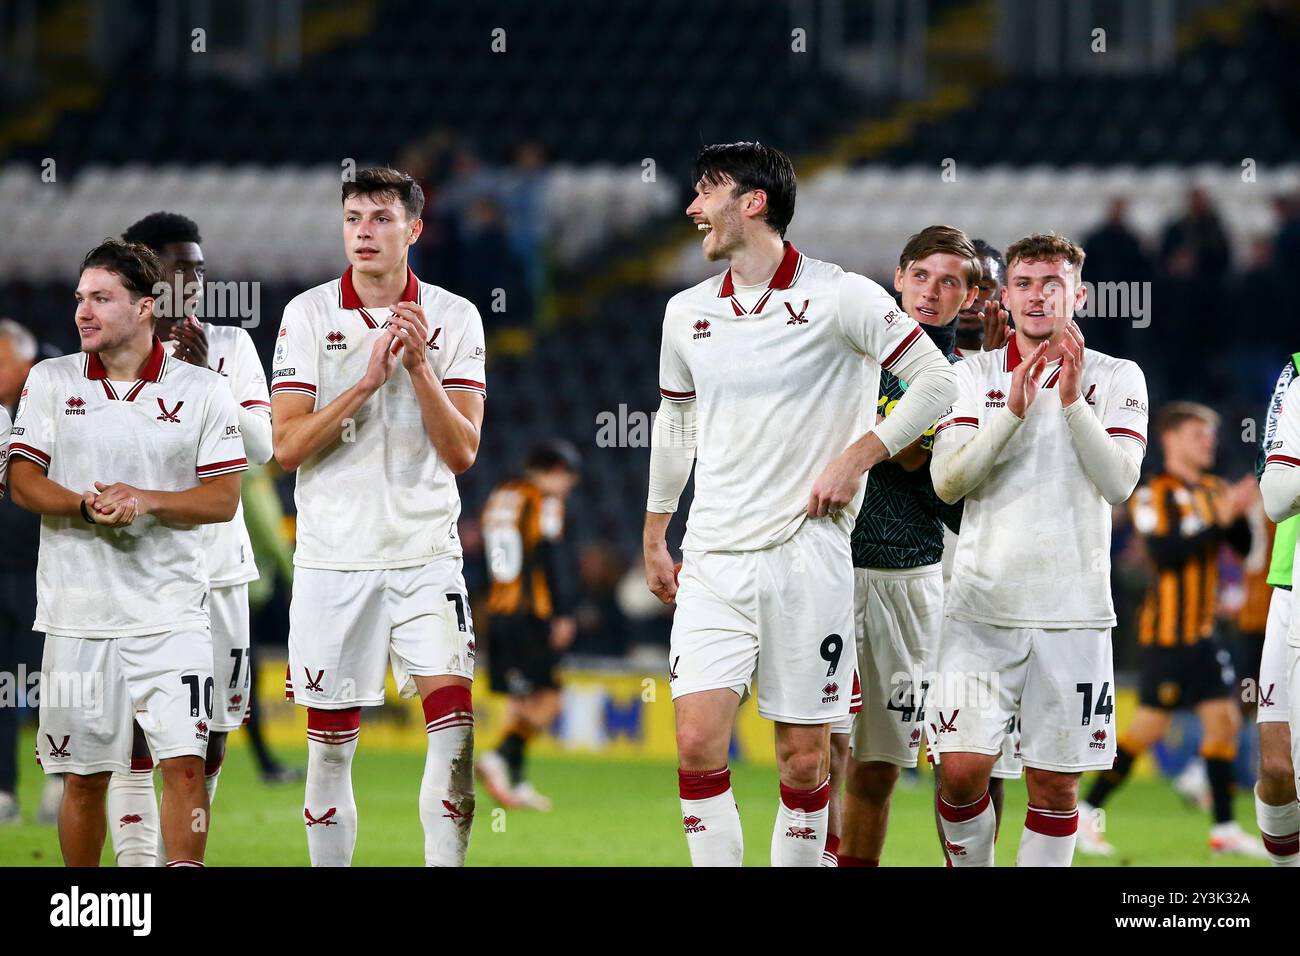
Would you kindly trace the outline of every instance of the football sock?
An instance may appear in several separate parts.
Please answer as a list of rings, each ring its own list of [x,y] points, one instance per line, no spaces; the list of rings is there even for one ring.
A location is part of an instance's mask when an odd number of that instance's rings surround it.
[[[1282,806],[1274,806],[1264,803],[1256,788],[1255,795],[1256,816],[1263,842],[1275,866],[1300,867],[1300,804],[1294,800]]]
[[[724,767],[715,771],[678,771],[682,821],[693,867],[742,866],[743,857],[743,837],[738,809],[731,789],[729,768]]]
[[[835,834],[828,834],[826,840],[826,844],[822,854],[820,866],[825,867],[839,867],[838,858],[839,837]]]
[[[830,786],[828,777],[820,786],[807,790],[792,788],[782,784],[771,848],[771,865],[785,867],[819,867],[825,843],[829,811]]]
[[[453,684],[434,691],[423,700],[428,746],[419,799],[419,810],[425,836],[425,866],[463,866],[468,848],[474,812],[473,751],[474,715],[470,688]]]
[[[158,865],[158,847],[161,842],[158,806],[154,787],[152,758],[132,758],[130,772],[114,772],[110,779],[107,797],[108,827],[118,867],[150,867]]]
[[[1036,808],[1031,805],[1027,808],[1026,820],[1016,861],[1016,866],[1049,867],[1067,867],[1071,865],[1077,837],[1078,817],[1078,808],[1062,811]]]
[[[1212,798],[1212,814],[1215,824],[1233,821],[1232,805],[1236,787],[1233,775],[1233,761],[1236,754],[1211,753],[1203,752]]]
[[[217,762],[215,767],[205,767],[205,788],[207,792],[210,808],[214,799],[217,788],[219,776],[224,758],[224,753],[222,759]]]
[[[512,728],[506,735],[497,749],[497,753],[501,756],[507,766],[512,786],[516,786],[522,781],[526,742],[526,738],[516,730]]]
[[[954,867],[993,866],[996,823],[995,814],[987,789],[979,799],[968,805],[957,806],[949,803],[940,795],[939,806],[949,864]]]
[[[310,708],[308,712],[308,762],[305,791],[304,816],[310,859],[313,866],[350,866],[355,846],[358,824],[351,777],[351,765],[359,739],[360,707],[341,710],[324,710]]]
[[[1125,781],[1131,771],[1137,755],[1121,742],[1117,747],[1115,760],[1112,768],[1104,771],[1097,775],[1084,801],[1095,808],[1100,808],[1111,793]]]

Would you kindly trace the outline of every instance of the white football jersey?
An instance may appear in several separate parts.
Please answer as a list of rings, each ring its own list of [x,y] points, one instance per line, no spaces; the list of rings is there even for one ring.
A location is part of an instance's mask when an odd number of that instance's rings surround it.
[[[96,481],[108,484],[121,482],[144,489],[179,492],[196,486],[200,479],[243,471],[247,467],[235,402],[218,374],[171,359],[158,340],[138,382],[114,384],[97,355],[79,353],[41,361],[29,373],[12,430],[10,453],[40,465],[52,481],[79,494],[94,490]],[[42,517],[37,575],[37,616],[32,630],[67,637],[110,638],[170,632],[188,624],[208,626],[207,594],[209,583],[201,526],[169,525],[148,514],[121,528],[88,524],[81,518]]]
[[[742,302],[729,270],[675,296],[667,304],[661,350],[660,389],[665,400],[697,402],[697,436],[694,495],[682,548],[689,551],[748,551],[772,547],[790,539],[803,523],[814,480],[845,449],[873,428],[881,367],[907,379],[911,369],[939,352],[927,336],[880,285],[833,264],[804,257],[787,241],[784,259],[766,288],[757,290],[749,303]],[[864,495],[864,481],[851,504],[832,519],[849,536]]]
[[[209,367],[222,376],[237,404],[251,413],[270,416],[270,403],[265,375],[253,341],[245,329],[238,326],[220,325],[204,322],[203,329],[207,338]],[[241,500],[234,518],[229,522],[201,526],[206,545],[210,582],[213,587],[226,587],[256,580],[259,575],[254,560],[251,541],[245,524]],[[176,344],[169,340],[163,344],[170,354]]]
[[[357,412],[342,440],[307,460],[298,468],[295,495],[297,510],[296,566],[338,570],[401,568],[423,564],[448,551],[460,552],[456,523],[462,506],[454,476],[427,438],[412,380],[400,362],[390,378]],[[392,310],[364,307],[352,286],[350,268],[342,277],[297,295],[285,309],[273,361],[271,395],[294,393],[312,396],[319,410],[357,383],[364,374],[374,341],[381,336]],[[479,314],[472,302],[409,275],[401,301],[419,301],[431,331],[425,352],[442,387],[486,394],[484,332]]]
[[[1110,585],[1111,506],[1083,470],[1073,445],[1056,387],[1061,369],[1058,362],[1045,370],[1039,392],[984,480],[966,495],[945,612],[956,619],[1000,626],[1057,629],[1108,628],[1116,623]],[[1000,351],[974,353],[954,366],[959,382],[958,400],[936,424],[935,456],[951,452],[974,436],[982,420],[1005,409],[1012,371],[1022,361],[1014,335]],[[1136,363],[1086,349],[1081,395],[1113,440],[1136,442],[1145,450],[1148,412],[1145,378]]]
[[[1266,458],[1264,474],[1283,472],[1294,475],[1294,469],[1300,468],[1300,388],[1288,387],[1284,395],[1271,439],[1266,435]],[[1288,644],[1300,648],[1300,615],[1292,615],[1287,637]],[[1298,538],[1294,554],[1296,562],[1293,566],[1300,567],[1300,540]]]

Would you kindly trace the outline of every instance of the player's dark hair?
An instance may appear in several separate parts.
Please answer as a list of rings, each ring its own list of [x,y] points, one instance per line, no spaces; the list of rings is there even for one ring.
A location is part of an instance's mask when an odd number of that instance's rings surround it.
[[[1174,401],[1162,407],[1156,418],[1156,433],[1161,437],[1176,429],[1186,422],[1192,420],[1203,421],[1217,431],[1220,420],[1219,414],[1209,407],[1199,403],[1187,401]]]
[[[144,296],[155,296],[155,287],[165,282],[162,267],[157,255],[150,247],[142,243],[109,238],[88,252],[82,261],[80,273],[92,268],[101,268],[118,276],[134,301]]]
[[[410,220],[422,217],[425,199],[422,188],[414,178],[405,172],[387,167],[372,167],[357,171],[354,179],[342,183],[342,200],[345,204],[351,196],[361,196],[384,200],[395,199],[405,210]]]
[[[549,471],[562,468],[576,474],[581,471],[581,458],[575,446],[564,439],[552,439],[539,443],[531,448],[524,462],[525,471]]]
[[[121,236],[124,241],[142,243],[159,254],[168,243],[183,242],[201,244],[202,241],[197,224],[186,216],[176,213],[160,211],[147,215],[129,227]]]
[[[796,197],[796,178],[793,164],[787,155],[778,149],[755,142],[739,142],[703,146],[695,158],[692,182],[717,187],[733,183],[733,194],[762,189],[767,197],[764,220],[782,238],[793,216]]]
[[[1017,261],[1035,262],[1060,259],[1073,265],[1077,283],[1082,281],[1082,271],[1086,255],[1081,246],[1066,237],[1053,233],[1035,233],[1021,239],[1007,248],[1005,261],[1008,272]]]
[[[992,259],[997,265],[1004,279],[1006,274],[1006,264],[1001,251],[982,238],[974,238],[972,242],[982,267],[985,259]],[[985,278],[989,277],[986,273]]]
[[[904,271],[913,263],[937,253],[945,253],[954,255],[965,260],[965,276],[967,288],[978,284],[983,275],[983,266],[973,243],[961,229],[947,225],[932,225],[911,236],[905,245],[899,259],[899,268]]]

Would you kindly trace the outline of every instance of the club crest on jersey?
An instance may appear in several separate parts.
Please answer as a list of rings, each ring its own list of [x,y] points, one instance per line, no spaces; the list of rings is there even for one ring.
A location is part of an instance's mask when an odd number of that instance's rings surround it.
[[[62,742],[56,744],[52,735],[46,733],[46,736],[51,748],[49,755],[51,758],[58,757],[71,757],[67,747],[70,739],[70,735],[64,735]]]
[[[224,372],[224,365],[225,359],[223,355],[218,361],[218,365],[214,368],[212,370],[228,378],[228,373]]]
[[[331,819],[337,812],[337,807],[331,807],[318,818],[313,816],[309,808],[304,808],[304,814],[306,826],[309,827],[319,824],[327,827],[333,825],[338,825],[338,821]]]
[[[68,406],[65,410],[65,415],[86,415],[84,407],[86,402],[79,396],[74,396],[67,399],[65,404]]]
[[[693,327],[694,329],[693,339],[696,340],[711,337],[710,327],[710,323],[705,319],[700,319],[695,322]]]
[[[183,400],[176,403],[175,407],[169,410],[161,397],[156,400],[161,412],[157,419],[159,421],[177,423],[181,423],[177,415],[184,403]]]
[[[326,343],[325,350],[347,350],[346,335],[338,330],[333,330],[325,335]]]
[[[939,725],[937,729],[937,733],[952,732],[956,732],[956,720],[959,713],[959,709],[955,709],[950,718],[945,719],[942,711],[939,712]]]
[[[791,318],[787,320],[787,325],[796,325],[807,324],[808,321],[805,316],[810,300],[805,300],[802,307],[797,314],[789,302],[784,303],[785,306]]]
[[[1096,383],[1090,385],[1084,397],[1085,401],[1090,405],[1096,405],[1095,395],[1096,387]]]
[[[437,343],[438,338],[442,330],[443,329],[439,328],[434,330],[431,336],[426,343],[428,349],[433,350],[440,350],[440,347]]]

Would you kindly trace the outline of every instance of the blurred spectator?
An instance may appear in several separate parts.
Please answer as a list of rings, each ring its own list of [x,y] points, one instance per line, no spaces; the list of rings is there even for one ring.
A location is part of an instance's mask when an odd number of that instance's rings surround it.
[[[27,688],[27,682],[18,680],[20,664],[32,672],[39,667],[39,637],[31,631],[36,609],[36,575],[40,522],[39,516],[18,508],[7,498],[0,502],[0,614],[0,672],[11,675],[17,687]],[[11,319],[0,319],[0,403],[13,419],[26,378],[38,355],[37,341],[28,329]],[[18,707],[0,702],[0,824],[19,821],[20,816],[17,795]]]
[[[547,178],[545,167],[545,151],[541,144],[534,141],[527,141],[517,146],[513,165],[503,178],[503,208],[510,250],[522,273],[530,303],[539,302],[545,289],[544,219]]]
[[[1233,277],[1230,283],[1232,313],[1248,319],[1259,344],[1276,343],[1287,347],[1285,342],[1293,336],[1289,315],[1278,306],[1287,300],[1285,281],[1275,261],[1274,243],[1268,237],[1257,237],[1250,244],[1244,271]]]
[[[1275,265],[1285,275],[1300,275],[1300,193],[1289,196],[1280,196],[1275,199],[1275,207],[1278,214],[1279,226],[1275,244]]]
[[[1187,192],[1187,212],[1166,227],[1161,245],[1162,265],[1166,273],[1186,283],[1190,291],[1199,302],[1193,314],[1210,317],[1217,316],[1226,275],[1231,265],[1229,243],[1220,218],[1205,190],[1196,185]]]
[[[625,565],[617,548],[608,543],[599,542],[582,547],[579,556],[579,573],[581,592],[575,611],[577,631],[571,652],[578,655],[620,657],[625,654],[628,646],[627,621],[617,601],[617,590]]]
[[[1126,221],[1127,199],[1118,196],[1111,199],[1106,221],[1085,239],[1084,248],[1086,255],[1085,278],[1095,286],[1103,282],[1136,283],[1151,281],[1151,263],[1138,238]],[[1132,324],[1120,317],[1108,317],[1088,324],[1084,330],[1090,346],[1108,354],[1127,355],[1126,332]]]

